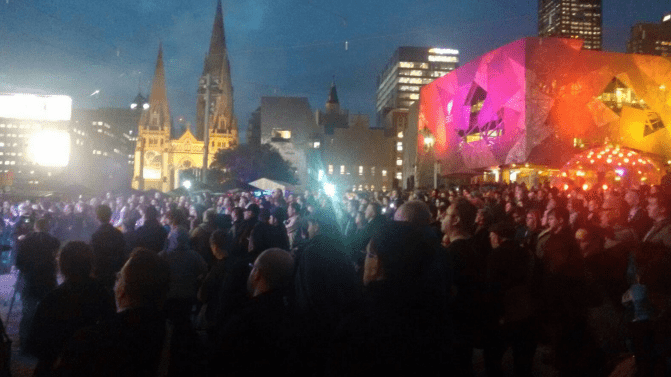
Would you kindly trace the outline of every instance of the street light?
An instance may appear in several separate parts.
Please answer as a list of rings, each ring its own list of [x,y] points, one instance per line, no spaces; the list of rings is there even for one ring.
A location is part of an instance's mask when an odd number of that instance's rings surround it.
[[[435,148],[434,150],[435,142],[435,137],[428,128],[424,128],[421,132],[423,136],[423,140],[425,147],[425,155],[428,155],[429,151],[433,153],[433,185],[434,189],[438,189],[438,177],[439,165],[438,161],[435,156]]]

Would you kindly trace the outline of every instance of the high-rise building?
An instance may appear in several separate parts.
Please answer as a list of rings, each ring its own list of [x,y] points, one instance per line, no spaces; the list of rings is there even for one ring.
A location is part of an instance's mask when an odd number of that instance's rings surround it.
[[[391,111],[396,109],[407,110],[411,104],[419,99],[419,92],[421,87],[457,68],[459,60],[459,50],[440,48],[412,47],[399,47],[394,54],[378,78],[376,101],[377,127],[388,128],[389,124],[385,124],[385,119]]]
[[[386,136],[396,138],[394,148],[396,156],[395,169],[393,177],[396,181],[395,186],[401,186],[401,182],[406,178],[403,174],[403,150],[409,147],[404,140],[404,132],[408,123],[408,110],[413,103],[418,100],[421,87],[443,76],[458,67],[459,59],[459,50],[444,48],[410,47],[399,47],[394,54],[378,78],[376,107],[377,127],[384,128]]]
[[[584,39],[583,49],[601,50],[602,46],[602,0],[539,0],[538,5],[538,35],[541,37],[552,37],[573,38]]]
[[[671,55],[671,13],[667,13],[662,18],[661,22],[657,24],[651,23],[637,23],[632,28],[630,38],[627,44],[627,53],[636,53],[663,56],[667,56]]]
[[[143,190],[154,189],[166,192],[176,188],[182,183],[181,171],[199,169],[212,163],[218,150],[232,148],[238,144],[237,122],[233,112],[233,92],[224,34],[222,5],[218,0],[209,51],[205,61],[203,75],[200,80],[197,101],[197,115],[196,136],[188,129],[175,139],[166,88],[162,46],[159,49],[148,107],[144,108],[139,123],[134,162],[133,188]]]

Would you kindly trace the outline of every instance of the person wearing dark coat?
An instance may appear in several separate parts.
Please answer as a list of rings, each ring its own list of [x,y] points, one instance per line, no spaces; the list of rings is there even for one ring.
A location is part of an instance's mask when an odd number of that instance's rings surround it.
[[[247,279],[247,292],[251,299],[234,314],[222,328],[216,352],[210,370],[212,376],[240,376],[287,375],[298,366],[293,354],[294,344],[294,322],[289,299],[293,277],[294,262],[292,256],[286,251],[275,247],[262,252],[255,261]]]
[[[123,234],[110,223],[112,212],[109,206],[105,205],[99,205],[96,209],[96,215],[101,224],[91,238],[91,245],[93,249],[94,257],[94,277],[109,289],[112,290],[114,285],[116,274],[121,268],[125,262],[126,258],[126,246]]]
[[[529,285],[531,272],[530,267],[530,255],[514,241],[515,230],[512,225],[504,222],[499,222],[490,227],[490,241],[493,249],[486,261],[486,272],[485,281],[487,292],[484,307],[488,315],[484,325],[485,329],[483,338],[485,367],[488,376],[499,376],[503,374],[501,363],[504,353],[508,346],[512,346],[514,361],[514,371],[517,376],[532,376],[532,367],[536,346],[534,326],[534,312]]]
[[[39,304],[33,321],[30,335],[28,339],[28,351],[39,359],[35,369],[34,376],[51,376],[53,365],[65,344],[75,332],[82,328],[95,325],[98,321],[110,319],[115,311],[115,304],[111,293],[91,278],[93,262],[93,253],[90,246],[80,241],[72,241],[65,245],[61,251],[58,259],[60,270],[66,280],[60,286],[50,292]]]
[[[158,212],[154,206],[148,206],[144,211],[143,215],[144,217],[143,225],[139,227],[131,233],[128,250],[133,250],[138,247],[146,248],[154,251],[157,253],[163,250],[168,232],[158,221]]]
[[[39,302],[57,285],[56,276],[56,264],[55,260],[60,244],[59,240],[47,233],[49,223],[44,219],[40,219],[35,222],[35,231],[28,234],[23,239],[19,240],[16,258],[16,267],[20,273],[19,280],[24,285],[21,291],[22,309],[22,315],[19,327],[19,336],[22,349],[26,347],[33,318]]]
[[[349,260],[335,216],[331,209],[320,209],[307,217],[309,239],[295,252],[296,268],[294,282],[295,303],[298,320],[302,324],[298,335],[301,339],[301,349],[298,353],[305,356],[306,363],[305,368],[312,373],[321,373],[328,353],[328,344],[336,327],[345,314],[358,300],[359,284],[357,283],[355,270]]]
[[[145,249],[135,249],[119,274],[119,278],[115,288],[115,295],[118,311],[111,319],[92,327],[85,328],[77,332],[66,346],[55,366],[55,376],[150,376],[165,375],[173,361],[170,357],[170,346],[173,342],[174,334],[170,331],[165,318],[160,309],[170,285],[170,269],[166,262],[157,256],[155,252]]]
[[[203,215],[203,222],[192,230],[189,235],[190,242],[192,247],[206,262],[209,270],[215,262],[210,245],[210,239],[211,235],[217,228],[216,224],[217,212],[213,209],[207,209]]]
[[[367,248],[363,278],[364,291],[362,305],[344,318],[334,335],[327,365],[326,375],[342,376],[401,375],[419,375],[438,376],[450,371],[450,337],[441,331],[444,319],[440,306],[431,292],[431,287],[426,285],[425,275],[435,257],[428,251],[432,248],[417,226],[401,222],[388,222],[373,237]]]

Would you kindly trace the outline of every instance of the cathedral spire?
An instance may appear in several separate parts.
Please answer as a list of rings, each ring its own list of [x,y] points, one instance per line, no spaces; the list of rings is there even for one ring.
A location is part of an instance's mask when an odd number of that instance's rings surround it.
[[[234,114],[233,99],[233,88],[231,80],[230,69],[224,32],[224,21],[221,0],[218,0],[214,20],[209,50],[206,57],[202,76],[199,82],[197,105],[196,131],[195,136],[200,139],[204,138],[204,130],[209,130],[226,133],[237,140],[237,121]],[[208,80],[214,86],[208,89],[205,84]],[[210,113],[206,115],[206,108]],[[210,102],[206,104],[208,97]]]
[[[209,50],[204,68],[203,75],[210,73],[214,75],[218,75],[225,59],[227,59],[226,48],[226,44],[224,30],[223,13],[221,0],[218,0],[212,31]]]
[[[328,100],[327,99],[327,104],[339,104],[335,81],[335,75],[331,86],[331,87]]]
[[[171,127],[171,122],[169,106],[167,95],[165,75],[163,60],[163,56],[162,43],[160,43],[154,76],[150,94],[149,95],[149,108],[145,110],[140,120],[139,126],[149,129],[161,129],[169,131]]]
[[[329,112],[336,112],[336,113],[340,111],[340,107],[337,92],[335,81],[335,77],[334,76],[330,90],[328,99],[326,103],[326,110]]]
[[[164,69],[163,58],[162,43],[160,43],[154,76],[151,90],[149,100],[151,108],[156,104],[163,102],[167,104],[167,94],[165,80],[165,73]]]

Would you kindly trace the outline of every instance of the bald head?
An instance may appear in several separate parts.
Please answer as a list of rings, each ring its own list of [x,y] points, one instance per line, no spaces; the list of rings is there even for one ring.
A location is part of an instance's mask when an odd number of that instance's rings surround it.
[[[430,210],[427,204],[421,201],[413,200],[405,203],[398,208],[394,215],[394,221],[403,221],[411,223],[418,226],[428,226],[431,222],[431,215]]]
[[[256,260],[252,271],[249,276],[248,289],[253,296],[268,292],[280,290],[284,289],[289,286],[293,278],[294,264],[293,258],[287,251],[277,248],[270,248],[261,253]]]

